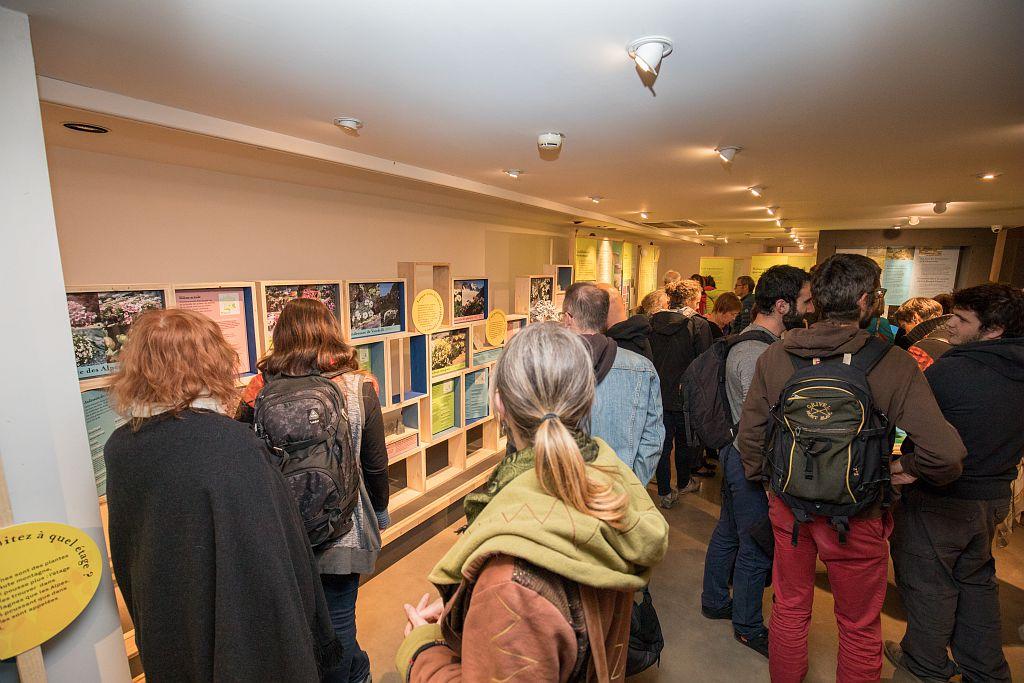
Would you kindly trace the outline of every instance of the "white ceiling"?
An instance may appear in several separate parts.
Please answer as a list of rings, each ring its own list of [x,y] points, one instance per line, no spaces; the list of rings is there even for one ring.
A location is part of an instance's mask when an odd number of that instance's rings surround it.
[[[761,207],[772,203],[801,235],[831,228],[878,228],[920,214],[921,228],[1024,223],[1024,2],[1016,0],[721,0],[715,2],[576,0],[514,2],[379,0],[369,3],[245,0],[0,0],[29,14],[39,74],[517,190],[526,194],[635,221],[643,208],[657,221],[692,219],[735,241],[751,236],[781,234]],[[651,93],[644,88],[624,49],[628,41],[647,34],[666,34],[676,42]],[[542,160],[534,143],[538,132],[557,130],[568,136],[558,160]],[[367,123],[359,138],[346,135],[330,123],[339,114],[353,114]],[[744,146],[731,168],[724,168],[711,150],[720,143]],[[767,186],[766,202],[753,199],[743,188],[757,183]],[[972,175],[992,169],[1005,175],[983,184]],[[944,216],[933,215],[930,202],[951,201]],[[509,166],[525,169],[517,182],[500,173]],[[586,197],[606,196],[597,208]]]

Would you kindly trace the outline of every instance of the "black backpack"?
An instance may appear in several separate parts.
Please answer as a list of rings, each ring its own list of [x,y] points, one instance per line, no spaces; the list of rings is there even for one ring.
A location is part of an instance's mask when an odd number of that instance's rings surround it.
[[[625,675],[629,677],[637,674],[660,662],[660,654],[665,644],[659,620],[653,604],[649,590],[645,587],[641,592],[642,596],[641,602],[633,604]]]
[[[879,502],[889,504],[889,465],[895,434],[886,416],[876,408],[866,377],[892,346],[873,336],[859,352],[820,359],[808,359],[790,355],[796,370],[783,387],[778,403],[771,407],[772,425],[765,444],[771,487],[791,509],[795,518],[792,543],[797,544],[799,524],[811,521],[814,516],[826,516],[844,544],[850,518]]]
[[[737,424],[733,420],[726,389],[726,362],[728,354],[733,347],[742,342],[752,340],[761,341],[771,346],[777,339],[764,330],[751,330],[740,334],[732,335],[715,340],[709,349],[696,358],[684,373],[683,386],[686,423],[690,431],[708,448],[718,450],[735,440]]]
[[[265,376],[266,383],[256,399],[254,406],[254,429],[270,448],[296,502],[313,550],[320,550],[349,531],[352,526],[352,514],[358,499],[360,476],[352,445],[344,395],[332,378],[340,373],[328,375],[314,374],[303,376]]]
[[[669,316],[677,316],[684,319],[676,322],[683,323],[671,333],[667,333],[658,326],[654,327],[649,337],[654,365],[659,377],[662,393],[663,409],[670,411],[683,411],[683,375],[686,369],[701,352],[697,349],[698,323],[699,315],[687,316],[675,311],[660,311],[654,316],[659,322]]]

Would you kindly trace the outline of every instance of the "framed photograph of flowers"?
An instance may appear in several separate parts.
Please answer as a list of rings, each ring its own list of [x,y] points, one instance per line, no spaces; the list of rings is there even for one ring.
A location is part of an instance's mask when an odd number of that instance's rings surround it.
[[[264,353],[272,349],[272,336],[274,327],[281,312],[287,303],[298,298],[309,298],[321,301],[341,322],[341,281],[319,280],[293,280],[289,281],[257,281],[260,326]]]
[[[468,361],[469,329],[465,328],[438,332],[430,335],[431,355],[431,378],[467,368]]]
[[[85,381],[94,386],[102,386],[105,382],[91,382],[117,372],[117,357],[127,340],[130,326],[139,315],[148,310],[166,308],[171,297],[169,288],[165,285],[102,285],[96,286],[67,288],[66,292],[67,308],[79,381]]]
[[[345,282],[346,290],[347,312],[346,325],[348,336],[352,340],[401,332],[406,329],[405,279],[380,281],[349,281]]]

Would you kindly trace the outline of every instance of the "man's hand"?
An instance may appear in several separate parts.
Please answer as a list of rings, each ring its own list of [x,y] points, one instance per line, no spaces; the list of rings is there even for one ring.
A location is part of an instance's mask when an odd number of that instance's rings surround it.
[[[440,597],[430,604],[430,594],[424,594],[416,607],[405,603],[404,608],[407,615],[408,621],[404,632],[406,636],[416,627],[437,622],[443,611],[444,606]]]
[[[918,478],[905,472],[904,471],[901,461],[897,459],[892,462],[890,466],[891,480],[891,485],[906,485],[914,483]]]

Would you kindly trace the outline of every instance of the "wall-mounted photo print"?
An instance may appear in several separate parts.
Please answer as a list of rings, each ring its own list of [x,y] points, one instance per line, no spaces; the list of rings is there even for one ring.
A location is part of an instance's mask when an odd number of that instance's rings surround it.
[[[127,340],[130,326],[144,311],[166,308],[165,292],[161,290],[139,290],[135,291],[106,291],[67,293],[67,307],[79,380],[116,373],[118,355]]]
[[[553,302],[553,277],[530,277],[530,304],[531,308],[541,301]]]
[[[488,306],[488,279],[458,279],[453,281],[453,317],[455,323],[483,320],[487,316]]]
[[[404,330],[405,314],[404,282],[399,281],[386,281],[382,282],[354,282],[348,284],[350,337],[353,339],[400,332]]]
[[[338,303],[340,294],[338,284],[284,284],[266,285],[265,290],[264,310],[266,314],[266,330],[268,335],[272,333],[281,312],[287,303],[299,298],[306,298],[319,300],[336,316],[338,316]]]
[[[463,330],[442,331],[431,335],[431,376],[435,377],[466,368],[468,364],[468,345],[469,341],[468,330]]]

